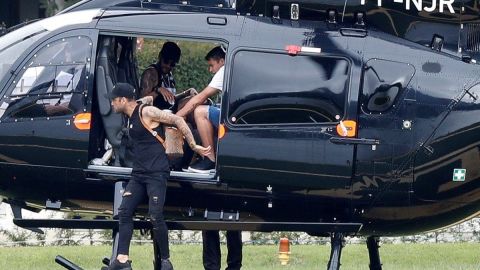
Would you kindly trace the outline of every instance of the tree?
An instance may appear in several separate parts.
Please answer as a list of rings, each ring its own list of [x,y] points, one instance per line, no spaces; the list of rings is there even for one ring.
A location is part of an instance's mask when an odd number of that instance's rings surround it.
[[[40,6],[46,10],[46,16],[52,16],[64,9],[73,5],[82,0],[40,0]]]
[[[8,240],[15,243],[16,245],[21,246],[27,246],[27,241],[31,236],[31,232],[27,230],[16,227],[14,230],[6,231],[8,230],[2,230],[1,233],[6,236]]]

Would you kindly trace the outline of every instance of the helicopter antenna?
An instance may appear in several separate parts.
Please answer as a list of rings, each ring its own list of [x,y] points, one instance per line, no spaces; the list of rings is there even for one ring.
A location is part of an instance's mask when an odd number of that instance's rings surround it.
[[[344,5],[342,16],[342,24],[344,21],[344,19],[346,7],[348,0],[345,0]]]

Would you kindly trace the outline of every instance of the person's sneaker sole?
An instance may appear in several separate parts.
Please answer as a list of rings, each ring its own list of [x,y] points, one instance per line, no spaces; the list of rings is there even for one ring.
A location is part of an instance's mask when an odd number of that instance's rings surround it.
[[[216,170],[215,169],[203,170],[195,169],[191,167],[188,167],[188,172],[192,172],[197,173],[206,174],[215,173]]]

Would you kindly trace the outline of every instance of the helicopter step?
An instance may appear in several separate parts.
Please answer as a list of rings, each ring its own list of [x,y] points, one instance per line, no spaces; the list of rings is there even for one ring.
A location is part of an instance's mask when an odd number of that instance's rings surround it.
[[[117,181],[120,179],[130,179],[132,170],[132,168],[124,167],[109,166],[93,165],[89,165],[88,169],[84,170],[89,176],[89,180],[104,180],[102,179]],[[170,179],[172,180],[193,182],[197,182],[217,184],[218,180],[214,178],[216,173],[202,174],[179,171],[170,171]]]

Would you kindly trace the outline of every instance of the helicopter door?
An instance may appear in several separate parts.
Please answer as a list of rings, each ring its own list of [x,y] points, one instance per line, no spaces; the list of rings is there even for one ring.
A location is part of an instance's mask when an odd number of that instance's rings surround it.
[[[314,55],[298,55],[294,57],[281,52],[249,51],[244,50],[234,53],[230,85],[224,97],[222,111],[222,122],[226,129],[226,133],[219,141],[218,167],[221,181],[233,184],[254,183],[259,184],[317,189],[344,189],[352,175],[353,145],[334,144],[329,140],[337,135],[336,126],[344,116],[345,106],[349,83],[350,63],[347,59]]]
[[[92,87],[93,77],[91,73],[93,54],[95,50],[96,39],[91,36],[92,31],[72,31],[52,38],[36,47],[19,67],[9,85],[4,89],[0,103],[0,163],[2,167],[7,166],[16,177],[24,173],[28,178],[25,165],[36,166],[50,172],[52,177],[58,177],[56,169],[67,168],[86,168],[88,158],[90,117],[87,99],[88,90]]]
[[[365,62],[363,69],[363,84],[360,107],[358,137],[379,140],[379,145],[358,145],[357,151],[355,179],[352,185],[352,191],[359,203],[367,204],[365,207],[392,205],[398,203],[408,204],[413,177],[411,168],[415,151],[413,140],[412,123],[415,118],[416,98],[415,88],[411,87],[410,83],[415,73],[415,68],[411,64],[374,58]]]

